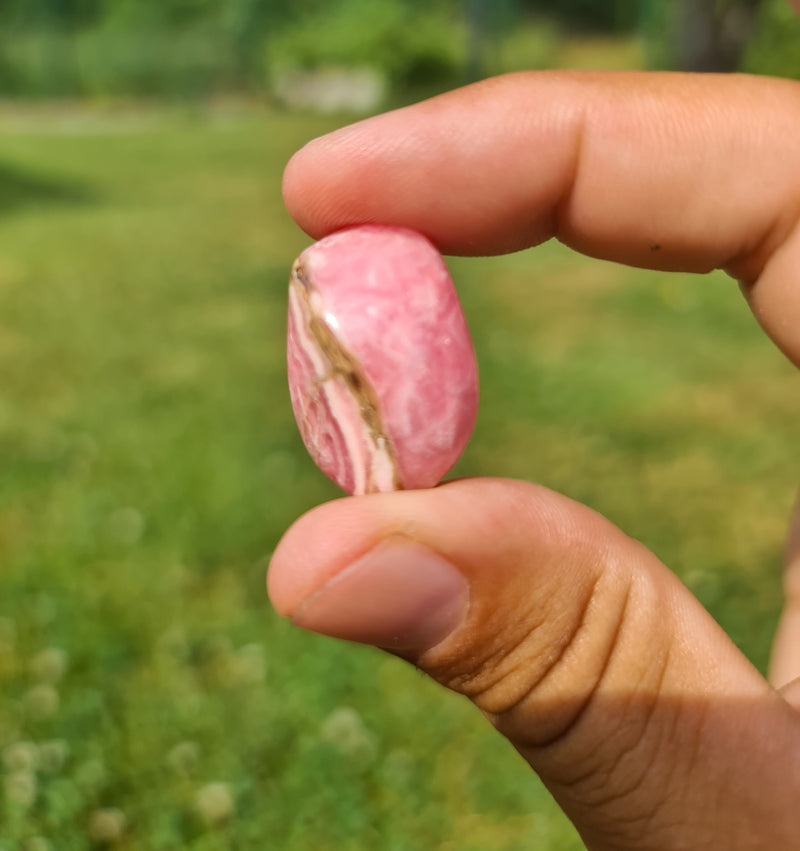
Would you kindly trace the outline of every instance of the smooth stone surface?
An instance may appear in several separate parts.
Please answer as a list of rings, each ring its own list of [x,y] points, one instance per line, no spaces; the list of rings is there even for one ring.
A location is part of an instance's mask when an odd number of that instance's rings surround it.
[[[306,447],[323,472],[350,494],[430,487],[438,483],[457,460],[470,438],[477,412],[478,394],[477,366],[469,333],[449,272],[439,252],[424,236],[406,229],[369,224],[341,231],[308,247],[295,262],[290,282],[287,358],[292,406]]]

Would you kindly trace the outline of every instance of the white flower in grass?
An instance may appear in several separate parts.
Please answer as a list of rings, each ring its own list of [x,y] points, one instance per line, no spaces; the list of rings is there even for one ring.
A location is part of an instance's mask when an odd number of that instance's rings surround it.
[[[202,820],[209,826],[219,825],[227,821],[233,816],[235,809],[235,804],[232,791],[228,783],[214,782],[201,787],[195,795],[195,808]]]
[[[112,844],[122,839],[127,827],[127,819],[124,812],[116,808],[105,808],[94,811],[89,818],[87,832],[90,839],[95,842],[105,844]]]
[[[320,732],[322,740],[332,745],[343,755],[362,763],[370,763],[376,756],[376,744],[374,735],[368,730],[358,712],[350,707],[342,706],[335,709],[322,723]]]
[[[58,712],[60,701],[58,692],[52,685],[43,683],[32,687],[24,694],[23,702],[26,710],[29,716],[37,720],[42,720],[53,716]]]
[[[6,800],[12,804],[24,808],[28,808],[34,803],[37,793],[36,777],[33,773],[25,771],[16,771],[6,775],[3,779],[3,790]]]
[[[35,655],[30,664],[31,672],[34,678],[42,682],[57,683],[64,675],[67,668],[67,653],[60,647],[48,647]]]
[[[38,747],[35,743],[28,741],[18,741],[9,745],[3,750],[2,759],[3,766],[10,772],[33,772],[37,767],[39,759]]]

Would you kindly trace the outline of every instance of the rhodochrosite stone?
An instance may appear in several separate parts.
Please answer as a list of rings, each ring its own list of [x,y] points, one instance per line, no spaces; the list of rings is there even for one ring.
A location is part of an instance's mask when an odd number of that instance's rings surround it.
[[[289,287],[288,370],[292,405],[306,447],[319,467],[349,494],[434,486],[453,465],[467,444],[476,418],[478,394],[475,354],[455,289],[442,256],[424,236],[409,230],[372,224],[340,231],[307,248],[294,263]]]

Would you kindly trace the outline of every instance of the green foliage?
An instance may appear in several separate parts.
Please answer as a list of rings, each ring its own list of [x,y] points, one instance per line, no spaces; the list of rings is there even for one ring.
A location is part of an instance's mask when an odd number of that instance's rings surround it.
[[[262,47],[269,34],[293,16],[315,6],[314,0],[289,4],[274,0],[166,0],[156,3],[142,3],[137,0],[72,0],[63,4],[55,0],[41,0],[31,4],[10,0],[10,6],[0,9],[0,91],[26,96],[53,95],[154,95],[183,96],[260,84]]]
[[[196,28],[171,32],[161,29],[121,30],[116,26],[102,25],[72,35],[53,31],[20,33],[4,47],[6,67],[4,88],[0,68],[0,87],[21,96],[72,96],[161,95],[182,97],[208,93],[227,86],[234,79],[236,66],[230,47],[215,31]]]
[[[760,7],[750,36],[746,44],[741,61],[741,71],[800,79],[800,19],[786,0],[764,0]],[[676,41],[678,37],[678,4],[669,3],[664,0],[651,0],[643,5],[642,31],[645,38],[648,67],[658,69],[676,67],[677,56]],[[727,0],[717,5],[721,16],[740,0]],[[750,0],[749,6],[757,5],[757,0]]]
[[[72,96],[78,93],[79,89],[72,36],[55,29],[38,29],[15,33],[13,37],[0,38],[0,92],[26,96],[38,96],[45,94],[52,96]]]
[[[325,5],[317,14],[304,17],[269,45],[269,58],[273,68],[318,68],[328,66],[369,66],[380,70],[397,85],[404,86],[426,82],[437,83],[456,80],[464,62],[465,40],[463,25],[450,3],[434,3],[416,7],[401,0],[342,0],[334,4]]]
[[[756,32],[746,52],[742,69],[754,73],[800,79],[800,19],[785,0],[768,0],[760,12]]]
[[[265,85],[264,66],[318,67],[325,64],[372,65],[398,85],[456,80],[463,62],[464,38],[456,4],[450,0],[434,4],[410,0],[349,0],[337,4],[320,0],[299,0],[290,4],[277,0],[171,0],[144,4],[135,0],[73,0],[62,5],[56,0],[39,0],[38,4],[13,3],[0,14],[0,91],[22,95],[154,95],[183,96],[237,88],[260,89]]]
[[[219,38],[218,31],[196,27],[183,31],[179,29],[172,31],[160,29],[122,30],[115,27],[103,27],[84,32],[75,42],[76,75],[81,94],[91,96],[127,95],[133,93],[141,95],[163,95],[189,97],[204,94],[229,87],[235,78],[236,65],[230,44]]]
[[[0,7],[0,22],[4,27],[30,29],[57,28],[72,29],[91,23],[99,18],[108,4],[109,0],[5,0]]]
[[[557,23],[551,19],[531,18],[522,21],[502,38],[497,41],[489,56],[488,69],[489,73],[498,73],[551,68],[557,66],[564,46],[564,35]]]
[[[674,51],[676,4],[661,0],[643,0],[640,24],[640,30],[644,44],[646,67],[651,70],[663,70],[673,68],[675,64]]]
[[[636,25],[639,13],[637,0],[608,0],[601,2],[594,0],[560,0],[557,4],[547,0],[516,0],[520,8],[553,18],[572,31],[597,31],[610,32],[631,31]]]
[[[246,0],[6,0],[0,4],[0,95],[92,97],[139,96],[195,97],[223,91],[265,91],[282,70],[332,66],[372,66],[390,82],[395,98],[409,91],[427,92],[462,83],[469,74],[480,75],[515,68],[541,68],[556,65],[561,33],[584,29],[616,30],[633,27],[629,3],[612,4],[578,0],[559,5],[499,0]]]

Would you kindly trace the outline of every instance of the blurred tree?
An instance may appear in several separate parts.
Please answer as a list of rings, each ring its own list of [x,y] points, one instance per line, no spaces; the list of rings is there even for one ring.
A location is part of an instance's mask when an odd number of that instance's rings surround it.
[[[90,25],[99,18],[103,10],[103,0],[6,0],[6,4],[0,4],[3,9],[3,25],[11,38],[15,32],[36,32],[40,37],[37,53],[38,74],[44,86],[49,89],[51,94],[74,95],[78,88],[76,59],[74,49],[74,35],[83,27]]]
[[[741,70],[749,72],[800,79],[800,17],[796,16],[786,0],[765,0],[760,13],[754,36],[748,44]]]
[[[5,0],[0,5],[0,18],[5,26],[17,28],[34,28],[47,27],[73,30],[90,23],[97,19],[104,10],[104,4],[109,0]]]
[[[430,0],[426,3],[415,0],[338,0],[324,3],[316,13],[303,15],[286,27],[274,41],[268,60],[273,74],[279,77],[294,70],[351,67],[370,68],[380,73],[390,85],[399,89],[420,86],[455,84],[463,74],[466,42],[463,19],[459,20],[457,3],[450,0]]]
[[[678,68],[688,71],[709,72],[736,71],[740,66],[743,54],[753,32],[758,12],[764,0],[678,0],[674,55]]]
[[[520,7],[524,10],[556,19],[564,24],[566,28],[573,30],[589,30],[612,31],[631,30],[635,28],[638,18],[638,3],[633,0],[573,0],[561,0],[557,4],[549,0],[519,0]]]
[[[171,29],[189,27],[204,23],[214,16],[220,0],[161,0],[157,2],[144,3],[137,0],[99,0],[103,5],[102,19],[104,23],[120,29],[129,28],[136,30],[141,28],[160,29]]]
[[[516,18],[520,12],[519,0],[462,0],[462,8],[467,31],[467,56],[465,72],[468,81],[477,80],[485,76],[487,63],[487,54],[497,40],[508,28]]]
[[[303,14],[312,14],[323,4],[317,0],[297,0],[290,4],[282,0],[232,0],[224,6],[224,25],[230,39],[236,60],[239,83],[248,85],[260,80],[269,50],[271,40],[288,21]]]

